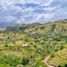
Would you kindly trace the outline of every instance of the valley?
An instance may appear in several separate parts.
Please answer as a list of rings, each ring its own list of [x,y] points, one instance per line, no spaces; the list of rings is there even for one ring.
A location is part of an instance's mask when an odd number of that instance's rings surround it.
[[[3,29],[2,27],[0,30],[0,67],[67,67],[67,20],[56,20],[58,21],[47,23],[42,24],[36,23],[26,25],[28,24],[17,24],[9,26]]]

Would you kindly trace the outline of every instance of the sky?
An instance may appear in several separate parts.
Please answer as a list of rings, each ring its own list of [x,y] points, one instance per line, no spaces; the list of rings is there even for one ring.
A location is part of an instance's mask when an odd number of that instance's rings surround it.
[[[62,19],[67,19],[67,0],[0,0],[0,23],[20,23],[18,24],[24,23],[28,23],[26,24],[31,23],[35,23],[36,22],[43,23],[55,20]]]

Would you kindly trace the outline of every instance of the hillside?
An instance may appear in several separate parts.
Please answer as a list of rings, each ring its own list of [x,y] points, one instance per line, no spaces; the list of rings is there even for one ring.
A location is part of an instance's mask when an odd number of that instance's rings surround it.
[[[27,33],[30,33],[28,32],[38,34],[44,34],[51,33],[55,30],[53,29],[56,29],[56,33],[59,33],[64,31],[65,33],[67,30],[67,20],[57,20],[59,21],[51,22],[43,24],[36,23],[30,24],[27,25],[27,24],[16,25],[7,27],[7,30],[10,31],[17,31],[17,32],[21,31],[22,32],[23,31]]]
[[[48,58],[48,63],[57,67],[61,66],[62,67],[66,67],[67,63],[67,20],[57,20],[59,21],[51,22],[43,24],[36,23],[30,24],[26,25],[28,24],[14,25],[6,27],[8,28],[2,29],[1,27],[0,32],[0,67],[47,67],[46,63],[43,62],[46,57],[48,57],[50,54],[49,60]],[[56,62],[57,61],[59,62]]]

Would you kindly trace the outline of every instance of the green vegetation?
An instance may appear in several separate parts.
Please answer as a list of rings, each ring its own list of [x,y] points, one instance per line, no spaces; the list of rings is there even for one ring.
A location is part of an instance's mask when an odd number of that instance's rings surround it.
[[[54,22],[49,23],[41,24],[36,23],[28,25],[25,24],[19,25],[10,26],[5,29],[2,30],[1,28],[0,32],[0,67],[46,67],[48,66],[44,63],[44,59],[48,56],[51,55],[51,56],[48,61],[48,63],[57,67],[66,67],[67,65],[67,21],[65,20],[58,20],[60,21],[56,21],[53,23]]]

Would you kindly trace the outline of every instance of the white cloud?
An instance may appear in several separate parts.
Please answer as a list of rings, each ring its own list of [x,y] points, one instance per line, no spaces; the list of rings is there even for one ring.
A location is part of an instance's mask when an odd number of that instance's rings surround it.
[[[8,21],[6,22],[10,22],[16,20],[17,20],[17,18],[13,16],[6,16],[8,17],[3,17]]]
[[[54,15],[61,16],[62,16],[64,12],[64,15],[67,14],[66,12],[67,10],[64,10],[64,8],[62,8],[62,4],[67,2],[67,1],[63,0],[65,1],[57,0],[1,0],[0,3],[0,9],[1,13],[0,11],[0,16],[5,16],[1,18],[7,19],[5,20],[9,22],[10,22],[14,20],[16,20],[17,23],[28,22],[28,23],[31,22],[29,23],[34,22],[35,22],[39,21],[37,22],[42,21],[48,20],[47,21],[51,19],[56,18],[56,16]],[[27,4],[25,3],[32,3],[29,5],[33,7],[28,7],[23,5],[23,4]],[[34,9],[34,6],[32,6],[33,5],[32,4],[39,6],[40,7],[35,7]],[[22,4],[19,6],[15,5],[17,4]]]
[[[46,19],[52,19],[54,17],[55,13],[51,13],[53,14],[46,14],[44,15]]]
[[[43,22],[47,20],[49,20],[52,19],[54,17],[55,13],[49,13],[49,14],[47,13],[47,14],[34,14],[34,15],[31,13],[30,14],[25,16],[25,17],[21,16],[21,19],[15,22],[20,24],[20,23],[24,23],[27,22],[27,23],[31,23],[31,22],[33,23],[33,22],[41,22],[41,21]],[[25,18],[27,18],[26,20]],[[37,18],[35,19],[35,18]],[[33,19],[32,18],[33,18]],[[29,20],[28,20],[29,19]]]
[[[2,16],[1,18],[0,16],[0,21],[5,22],[9,22],[16,21],[18,19],[16,17],[12,16]]]
[[[44,0],[43,4],[44,2],[44,6],[48,6],[52,4],[51,3],[55,0]]]
[[[46,10],[52,11],[56,9],[58,7],[47,7],[43,9]]]
[[[30,3],[39,4],[44,6],[48,6],[55,0],[8,0],[4,1],[6,0],[1,0],[0,3],[0,5],[4,8],[9,7],[7,6],[12,6],[18,3],[22,4],[26,3]]]

